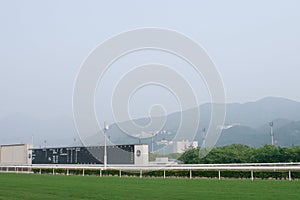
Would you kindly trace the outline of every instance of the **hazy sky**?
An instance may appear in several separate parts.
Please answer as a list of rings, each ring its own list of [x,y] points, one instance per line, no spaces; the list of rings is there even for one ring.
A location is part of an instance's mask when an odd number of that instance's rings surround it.
[[[43,117],[52,117],[72,114],[72,97],[73,85],[81,64],[91,50],[107,38],[124,31],[142,27],[158,27],[176,30],[194,39],[204,47],[216,64],[224,81],[228,102],[244,102],[257,100],[266,96],[280,96],[300,101],[300,20],[300,1],[262,1],[258,0],[244,1],[163,1],[159,0],[145,1],[53,1],[0,1],[0,90],[1,94],[0,103],[0,118],[17,114],[26,116]],[[141,108],[134,115],[138,115],[144,112],[143,105],[152,103],[140,93],[135,96],[137,102],[145,100],[144,104],[137,104],[135,108]],[[164,54],[151,53],[144,56],[137,56],[138,63],[148,59],[163,59]],[[160,94],[162,102],[173,101],[159,88],[148,88]],[[201,93],[201,83],[199,83],[200,101],[206,102],[205,92]],[[131,56],[130,60],[134,63],[136,57]],[[103,91],[108,91],[110,87],[106,87]],[[173,64],[181,63],[173,60]]]

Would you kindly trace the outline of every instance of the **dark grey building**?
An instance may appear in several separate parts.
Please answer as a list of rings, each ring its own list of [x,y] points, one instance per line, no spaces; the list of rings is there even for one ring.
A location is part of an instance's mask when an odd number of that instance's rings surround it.
[[[104,146],[91,146],[89,147],[68,147],[46,148],[32,149],[32,164],[103,164],[104,158]],[[148,164],[148,145],[136,144],[138,145],[119,145],[107,146],[107,164],[125,164],[140,165],[144,165]]]

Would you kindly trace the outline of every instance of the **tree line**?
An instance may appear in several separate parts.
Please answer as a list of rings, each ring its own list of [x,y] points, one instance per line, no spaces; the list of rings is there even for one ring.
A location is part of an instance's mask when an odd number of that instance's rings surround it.
[[[256,148],[250,147],[246,145],[238,144],[232,144],[232,145],[221,147],[216,147],[212,149],[205,157],[201,156],[207,149],[201,150],[199,148],[193,149],[188,150],[180,156],[179,160],[186,164],[217,164],[240,163],[270,163],[293,162],[300,162],[300,146],[288,147],[283,147],[270,145],[266,145],[262,147]]]

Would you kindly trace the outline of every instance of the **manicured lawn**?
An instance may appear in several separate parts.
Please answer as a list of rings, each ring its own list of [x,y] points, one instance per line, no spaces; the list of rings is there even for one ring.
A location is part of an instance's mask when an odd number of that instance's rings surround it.
[[[149,178],[107,177],[92,177],[53,175],[21,174],[12,174],[0,173],[0,199],[130,199],[208,199],[300,199],[300,181],[261,181],[257,180],[253,182],[249,180],[227,180],[205,179],[174,179]]]

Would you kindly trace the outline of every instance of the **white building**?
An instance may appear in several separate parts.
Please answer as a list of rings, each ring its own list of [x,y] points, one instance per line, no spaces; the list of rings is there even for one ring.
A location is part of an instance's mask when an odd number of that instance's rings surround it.
[[[30,144],[13,144],[11,145],[0,145],[0,164],[20,165],[26,165],[31,164],[32,154],[32,145]]]
[[[148,145],[142,144],[136,144],[138,145],[134,145],[134,157],[135,155],[134,164],[137,165],[148,165],[149,159]]]
[[[174,141],[173,144],[173,153],[183,153],[187,150],[193,148],[198,148],[198,141],[194,141],[190,142],[189,140],[184,140],[180,141]]]

